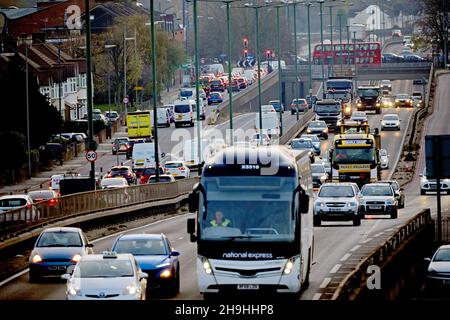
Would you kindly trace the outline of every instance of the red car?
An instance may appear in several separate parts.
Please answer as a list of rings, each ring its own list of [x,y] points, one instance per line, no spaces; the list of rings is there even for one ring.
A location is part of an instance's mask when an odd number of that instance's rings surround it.
[[[155,167],[149,167],[143,169],[141,174],[139,184],[147,184],[150,177],[150,176],[155,175],[156,172]],[[160,175],[164,174],[164,170],[160,165],[159,169],[159,173]]]

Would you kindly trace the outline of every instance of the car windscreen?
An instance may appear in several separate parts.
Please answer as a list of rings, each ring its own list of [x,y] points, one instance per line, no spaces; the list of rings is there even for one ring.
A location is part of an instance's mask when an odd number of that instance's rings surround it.
[[[398,116],[394,115],[385,115],[383,118],[383,120],[397,120],[399,119]]]
[[[182,90],[184,91],[180,91],[180,96],[183,97],[191,97],[193,95],[193,91],[187,90]]]
[[[392,196],[392,191],[391,187],[387,185],[385,186],[373,186],[365,185],[361,191],[361,194],[364,196]]]
[[[358,89],[358,96],[363,97],[378,97],[379,95],[379,90],[373,89]]]
[[[320,112],[340,112],[341,108],[342,107],[338,104],[316,104],[315,109],[315,111]]]
[[[19,198],[12,198],[8,199],[4,199],[0,200],[0,207],[19,207],[24,206],[28,203],[27,202],[25,199]]]
[[[311,122],[308,127],[315,128],[325,128],[327,127],[326,123],[322,122],[324,123],[320,122]]]
[[[149,168],[147,168],[143,169],[142,174],[143,175],[154,175],[156,173],[156,169],[153,167]],[[161,174],[165,173],[164,172],[162,168],[159,168],[159,173]]]
[[[189,105],[175,105],[174,109],[176,113],[187,113],[191,111],[189,110],[191,110]]]
[[[352,82],[350,81],[327,81],[326,84],[327,89],[336,89],[340,90],[345,89],[351,89],[352,87]]]
[[[78,232],[68,231],[50,231],[42,234],[42,236],[40,237],[36,246],[39,247],[82,247],[82,241]]]
[[[293,140],[291,143],[291,147],[294,149],[303,149],[312,148],[312,144],[310,140]]]
[[[314,173],[325,173],[325,169],[323,165],[311,165],[311,172]]]
[[[29,192],[28,194],[31,198],[33,200],[39,199],[40,200],[45,200],[50,199],[54,197],[54,193],[52,191],[48,190],[49,191],[39,191]]]
[[[177,168],[185,166],[182,164],[184,163],[166,163],[165,166],[167,168]]]
[[[120,239],[113,248],[113,251],[120,253],[130,253],[134,255],[163,255],[168,254],[166,247],[163,240],[159,239]]]
[[[433,260],[433,261],[442,262],[450,262],[450,248],[443,248],[438,250]]]
[[[352,187],[350,186],[344,186],[340,185],[338,186],[324,186],[321,188],[318,196],[321,197],[352,197],[354,196],[354,192]]]
[[[220,98],[220,95],[217,93],[211,93],[210,96],[212,98]]]
[[[161,177],[160,175],[159,180],[159,182],[171,182],[172,180],[168,177]],[[156,181],[156,177],[151,177],[149,180],[150,183],[155,183]]]
[[[105,259],[97,261],[92,261],[88,260],[84,261],[80,261],[75,271],[74,276],[76,278],[105,278],[126,277],[130,277],[134,276],[133,268],[130,260],[114,259]]]
[[[397,97],[395,98],[400,99],[409,99],[409,96],[407,95],[397,95]]]

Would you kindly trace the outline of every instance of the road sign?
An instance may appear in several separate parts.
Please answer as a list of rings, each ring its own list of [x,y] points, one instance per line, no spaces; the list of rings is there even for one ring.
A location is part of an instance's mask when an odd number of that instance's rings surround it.
[[[123,99],[123,103],[126,104],[128,104],[129,100],[128,97],[124,97]]]
[[[91,150],[86,152],[86,159],[90,162],[95,162],[97,159],[97,153],[95,151]]]
[[[140,91],[144,90],[144,87],[142,86],[136,86],[134,87],[135,91]]]

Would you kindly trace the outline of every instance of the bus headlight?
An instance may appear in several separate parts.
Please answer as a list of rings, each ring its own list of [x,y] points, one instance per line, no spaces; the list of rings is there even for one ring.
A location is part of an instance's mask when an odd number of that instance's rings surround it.
[[[294,256],[293,258],[290,258],[286,263],[283,270],[283,275],[287,275],[291,274],[292,270],[294,266],[295,260]]]
[[[210,264],[208,259],[206,257],[202,257],[202,265],[204,270],[206,274],[211,275],[213,274],[212,268]]]

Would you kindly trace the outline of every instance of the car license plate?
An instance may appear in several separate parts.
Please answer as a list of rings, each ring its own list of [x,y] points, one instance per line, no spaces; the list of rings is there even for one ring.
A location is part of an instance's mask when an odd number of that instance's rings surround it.
[[[329,208],[329,211],[334,211],[332,212],[340,211],[340,208]]]
[[[66,266],[48,266],[48,270],[55,271],[64,271],[66,270]]]
[[[369,206],[369,209],[378,210],[382,209],[382,206]]]
[[[238,284],[237,287],[238,290],[257,290],[259,289],[259,285],[255,284]]]
[[[182,115],[178,115],[177,119],[182,119]]]
[[[170,174],[174,175],[172,176],[177,176],[178,174],[174,172]]]

